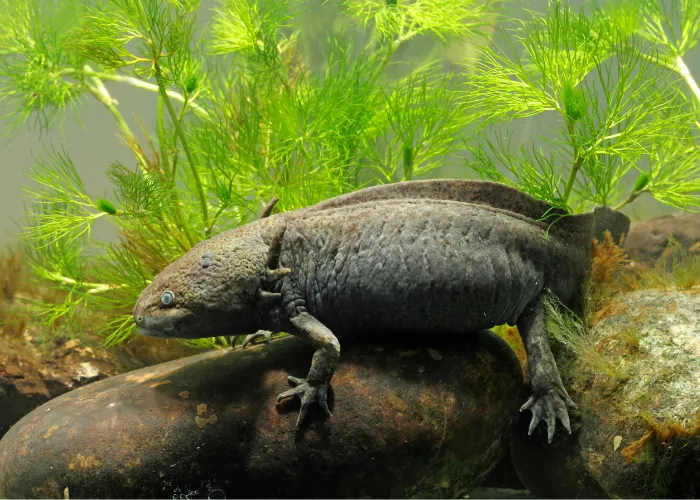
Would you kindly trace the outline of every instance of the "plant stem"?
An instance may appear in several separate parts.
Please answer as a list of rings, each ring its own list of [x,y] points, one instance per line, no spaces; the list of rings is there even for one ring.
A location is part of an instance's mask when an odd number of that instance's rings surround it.
[[[642,190],[638,190],[632,191],[628,197],[624,200],[612,207],[614,210],[618,210],[622,208],[624,206],[632,202],[644,192],[647,190],[643,189]]]
[[[161,160],[164,166],[164,170],[168,176],[166,180],[170,194],[171,202],[172,202],[179,228],[175,224],[171,224],[171,229],[175,230],[182,228],[190,247],[197,242],[190,230],[189,225],[185,223],[184,216],[179,201],[175,184],[175,163],[171,169],[170,162],[170,155],[167,146],[164,121],[164,98],[159,94],[158,97],[157,122],[157,131],[159,139],[161,155]],[[187,251],[187,247],[183,250]]]
[[[207,202],[202,182],[197,171],[197,163],[193,153],[190,148],[180,122],[178,121],[178,117],[167,94],[160,67],[157,60],[154,63],[155,74],[161,96],[169,114],[181,142],[189,163],[197,189],[201,207],[204,227],[208,229],[208,211]]]
[[[399,36],[395,39],[393,38],[389,39],[386,53],[381,62],[374,72],[370,79],[371,85],[373,85],[389,63],[392,57],[400,45],[417,34],[417,31],[413,30]]]
[[[382,73],[389,63],[394,54],[398,48],[399,43],[397,43],[392,39],[389,43],[386,53],[380,64],[375,71],[375,75],[374,80],[376,80],[379,76]]]
[[[189,98],[189,96],[186,96],[185,101],[184,99],[183,104],[177,118],[178,123],[181,123],[187,110],[188,104],[190,103]],[[172,139],[173,147],[176,147],[178,135],[177,130],[176,130],[173,135],[173,141]],[[174,171],[173,174],[174,176]]]
[[[55,272],[42,269],[40,272],[44,277],[52,281],[69,285],[81,285],[89,288],[86,293],[92,294],[105,292],[117,288],[121,288],[126,285],[112,285],[101,283],[78,282],[77,280],[67,277]]]
[[[115,119],[120,129],[131,146],[138,146],[138,141],[116,106],[116,100],[113,99],[100,79],[96,76],[90,76],[93,85],[85,83],[85,88],[100,102],[108,109]],[[132,148],[143,171],[148,171],[148,164],[145,158],[138,148],[132,147]],[[90,69],[86,64],[85,68],[89,71]]]
[[[188,240],[192,246],[196,243],[195,239],[191,232],[190,227],[185,221],[177,196],[175,183],[177,167],[177,155],[173,160],[171,173],[172,177],[171,188],[176,207],[179,213],[180,223],[186,235]],[[189,95],[184,98],[183,104],[177,119],[177,124],[181,123],[187,110],[188,104],[192,103]],[[172,141],[172,147],[176,149],[178,135],[176,129]],[[159,103],[164,104],[165,102],[161,95],[159,95]],[[205,234],[209,236],[210,232],[205,230]],[[211,225],[213,226],[213,221]]]
[[[567,201],[573,188],[574,183],[577,175],[583,163],[583,156],[578,156],[574,164],[567,181],[563,197],[565,203]]]
[[[127,84],[137,88],[157,92],[159,92],[159,86],[134,77],[94,71],[91,69],[84,69],[81,71],[71,68],[58,71],[58,75],[71,75],[80,72],[86,76],[99,78],[103,80],[108,80]],[[204,107],[190,100],[188,106],[201,117],[209,120],[212,118]],[[168,96],[176,101],[184,103],[187,98],[184,96],[172,90],[166,90]]]
[[[577,175],[583,163],[584,157],[580,154],[577,142],[574,136],[574,129],[572,120],[568,120],[567,127],[573,143],[574,163],[566,184],[563,196],[563,201],[567,202],[571,192]]]
[[[681,56],[677,56],[675,60],[675,65],[674,69],[677,73],[683,77],[687,84],[690,88],[699,104],[700,102],[700,88],[695,80],[692,75],[689,69]]]
[[[397,40],[391,39],[388,44],[386,53],[381,62],[379,66],[375,69],[374,73],[370,79],[371,86],[373,86],[390,61],[392,57],[398,48],[398,47],[403,40],[398,38]]]
[[[157,104],[157,120],[156,127],[159,141],[161,160],[163,165],[163,169],[167,176],[167,180],[169,187],[174,177],[174,173],[171,169],[170,162],[170,156],[167,150],[167,143],[165,135],[164,115],[165,109],[164,101],[161,95],[159,93]]]
[[[641,54],[641,56],[648,61],[652,62],[678,74],[683,78],[699,103],[700,103],[700,87],[694,78],[688,67],[683,60],[682,56],[678,55],[674,60],[668,59],[666,60],[653,58],[647,54]]]

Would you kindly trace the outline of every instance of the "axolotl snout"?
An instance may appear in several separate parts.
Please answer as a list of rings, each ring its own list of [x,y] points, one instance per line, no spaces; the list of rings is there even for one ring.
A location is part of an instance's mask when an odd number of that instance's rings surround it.
[[[141,333],[153,336],[179,338],[199,338],[218,335],[228,331],[240,334],[258,332],[262,323],[261,315],[257,305],[260,298],[261,281],[258,277],[265,274],[267,252],[259,253],[265,246],[246,239],[237,239],[228,243],[218,237],[202,242],[158,274],[151,284],[143,291],[134,309],[134,317]]]
[[[527,351],[533,396],[522,407],[533,411],[530,432],[544,419],[551,442],[557,417],[570,433],[567,406],[575,405],[564,388],[549,346],[541,301],[544,294],[551,292],[563,303],[575,305],[580,298],[581,285],[589,269],[592,232],[596,213],[610,216],[610,209],[560,219],[555,225],[538,220],[552,208],[504,185],[485,182],[441,180],[407,182],[361,190],[307,208],[274,215],[223,233],[200,243],[164,269],[142,293],[134,309],[134,318],[142,333],[161,337],[198,338],[222,335],[254,334],[260,330],[291,333],[308,341],[316,349],[307,378],[288,377],[295,387],[279,395],[278,400],[297,395],[302,400],[297,426],[304,420],[310,405],[316,402],[330,416],[326,394],[340,355],[340,338],[380,335],[468,333],[506,323],[517,325]]]

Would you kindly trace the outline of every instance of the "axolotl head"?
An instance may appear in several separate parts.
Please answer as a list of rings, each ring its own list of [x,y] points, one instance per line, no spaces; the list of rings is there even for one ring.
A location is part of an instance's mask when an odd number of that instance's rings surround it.
[[[184,255],[164,268],[142,292],[133,309],[134,319],[139,328],[140,333],[151,336],[174,338],[196,338],[253,333],[259,329],[261,322],[259,304],[260,284],[267,270],[268,247],[258,238],[248,236],[233,238],[224,233],[217,237],[201,242]]]

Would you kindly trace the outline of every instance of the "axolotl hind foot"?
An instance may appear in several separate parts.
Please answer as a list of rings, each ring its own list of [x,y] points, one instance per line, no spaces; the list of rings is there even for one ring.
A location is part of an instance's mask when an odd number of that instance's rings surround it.
[[[571,434],[570,422],[566,406],[577,407],[564,387],[548,342],[548,336],[545,326],[545,316],[542,301],[542,295],[529,305],[518,320],[517,326],[524,344],[528,359],[528,366],[533,394],[531,398],[521,407],[521,411],[530,409],[533,415],[529,428],[529,435],[535,429],[540,421],[544,420],[547,427],[548,442],[551,443],[554,435],[557,418],[561,421],[565,429]]]
[[[570,422],[566,406],[577,407],[563,387],[551,389],[549,392],[539,396],[532,395],[527,402],[521,407],[520,411],[531,410],[532,414],[532,419],[529,427],[528,434],[530,436],[540,421],[544,420],[547,426],[548,442],[552,442],[555,430],[556,421],[557,417],[562,423],[567,432],[571,434]]]

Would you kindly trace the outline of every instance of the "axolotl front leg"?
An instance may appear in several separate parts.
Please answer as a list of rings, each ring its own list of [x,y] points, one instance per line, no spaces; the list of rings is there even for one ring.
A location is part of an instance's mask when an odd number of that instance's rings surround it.
[[[288,380],[297,387],[282,393],[276,398],[278,403],[287,397],[299,396],[301,400],[301,406],[296,425],[297,431],[306,417],[310,405],[317,401],[328,417],[332,417],[328,407],[327,396],[330,381],[337,366],[340,353],[340,344],[338,340],[330,330],[318,320],[306,311],[301,311],[289,320],[295,331],[290,333],[306,340],[316,349],[312,359],[311,367],[305,379],[289,376]]]

